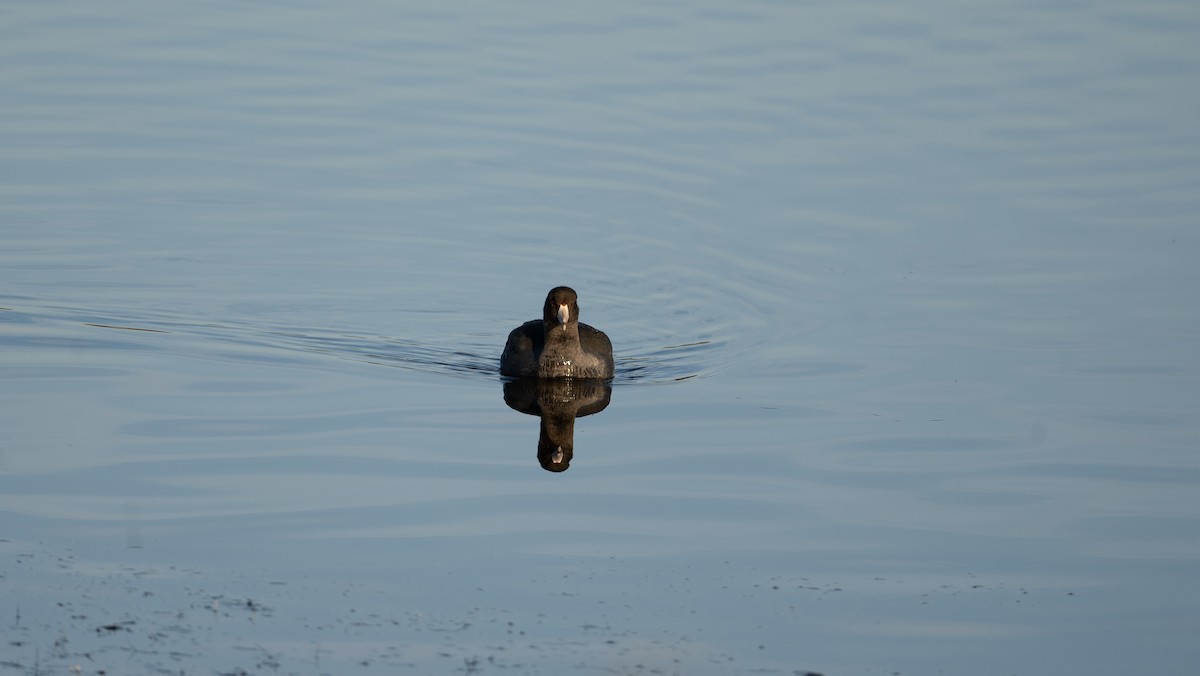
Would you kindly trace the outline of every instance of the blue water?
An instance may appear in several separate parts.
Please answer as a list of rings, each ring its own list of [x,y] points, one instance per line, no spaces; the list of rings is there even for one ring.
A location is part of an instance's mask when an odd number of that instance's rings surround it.
[[[188,5],[124,2],[8,3],[0,23],[0,607],[0,673],[203,673],[1042,674],[1191,673],[1200,604],[1200,373],[1196,212],[1200,214],[1200,56],[1195,3],[724,3],[490,4]],[[583,321],[607,331],[617,349],[611,391],[573,387],[507,394],[496,364],[508,330],[538,316],[546,290],[561,283],[578,289]],[[538,437],[570,430],[569,470],[544,471]],[[533,407],[586,406],[575,420],[528,414]]]

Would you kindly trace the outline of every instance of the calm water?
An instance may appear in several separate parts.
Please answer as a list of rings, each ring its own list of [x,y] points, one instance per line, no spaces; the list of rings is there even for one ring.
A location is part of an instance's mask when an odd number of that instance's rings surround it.
[[[0,36],[0,673],[563,674],[1186,674],[1196,668],[1200,597],[1200,319],[1197,308],[1200,194],[1200,10],[1195,3],[611,3],[585,8],[556,4],[196,4],[7,2]],[[606,330],[618,348],[613,388],[507,389],[495,366],[507,330],[537,316],[546,290],[561,283],[580,290],[583,320]],[[568,471],[543,471],[538,437],[571,441]]]

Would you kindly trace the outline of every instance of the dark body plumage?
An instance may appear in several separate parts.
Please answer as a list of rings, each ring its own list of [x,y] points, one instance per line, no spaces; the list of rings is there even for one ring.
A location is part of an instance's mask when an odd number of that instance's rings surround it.
[[[544,306],[542,319],[527,322],[510,332],[501,359],[501,373],[506,376],[532,376],[542,378],[569,378],[608,379],[613,376],[614,368],[611,341],[603,332],[579,321],[579,310],[576,292],[568,287],[556,287],[548,293]]]

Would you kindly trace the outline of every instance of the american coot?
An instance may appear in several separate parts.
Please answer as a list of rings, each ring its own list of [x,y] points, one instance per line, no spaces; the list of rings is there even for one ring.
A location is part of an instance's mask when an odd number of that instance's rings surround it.
[[[580,323],[576,291],[567,287],[556,287],[548,293],[544,306],[542,319],[527,322],[510,333],[500,361],[502,374],[508,376],[533,376],[541,378],[580,378],[607,379],[613,377],[614,367],[611,342],[604,333],[586,324]]]

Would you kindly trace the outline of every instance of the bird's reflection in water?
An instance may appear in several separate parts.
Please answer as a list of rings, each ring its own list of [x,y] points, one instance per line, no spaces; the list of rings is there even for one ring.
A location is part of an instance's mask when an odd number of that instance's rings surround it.
[[[522,378],[504,383],[504,397],[506,404],[515,410],[540,417],[540,429],[537,454],[541,466],[548,471],[559,472],[567,470],[573,456],[574,419],[602,411],[610,403],[611,385],[603,380]]]

